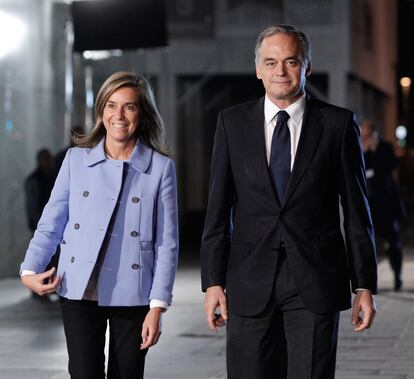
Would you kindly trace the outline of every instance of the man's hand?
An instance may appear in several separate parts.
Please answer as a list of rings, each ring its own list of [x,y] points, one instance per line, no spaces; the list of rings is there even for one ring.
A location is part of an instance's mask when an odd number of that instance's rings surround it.
[[[142,342],[140,346],[140,350],[146,349],[156,344],[158,341],[161,334],[161,329],[160,325],[163,308],[159,307],[150,308],[150,309],[146,316],[143,324],[141,336],[142,338]]]
[[[367,290],[359,290],[355,296],[353,303],[352,318],[352,324],[354,327],[354,331],[359,332],[371,327],[373,323],[376,312],[376,308],[374,300],[371,291]]]
[[[207,288],[204,303],[204,308],[209,328],[217,333],[218,329],[217,328],[225,325],[225,321],[228,319],[227,306],[227,299],[223,289],[221,286],[214,286]],[[220,307],[221,314],[216,315],[215,312],[218,307]]]
[[[61,280],[60,276],[55,276],[56,269],[57,268],[53,267],[46,272],[39,274],[32,274],[21,276],[22,284],[32,291],[41,296],[49,294],[54,293],[59,286],[60,286]]]

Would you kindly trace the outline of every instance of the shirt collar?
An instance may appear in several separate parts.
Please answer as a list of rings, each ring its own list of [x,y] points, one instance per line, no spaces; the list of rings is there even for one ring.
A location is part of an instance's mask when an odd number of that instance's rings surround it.
[[[302,119],[305,110],[306,98],[306,94],[303,94],[300,98],[286,108],[284,109],[289,115],[296,125],[300,123]],[[264,104],[265,122],[267,126],[272,121],[275,116],[281,109],[270,100],[266,94]]]

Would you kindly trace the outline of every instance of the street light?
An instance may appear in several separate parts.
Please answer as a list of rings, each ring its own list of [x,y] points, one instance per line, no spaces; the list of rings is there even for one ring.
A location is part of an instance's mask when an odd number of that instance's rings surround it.
[[[401,77],[400,80],[401,89],[402,93],[402,109],[404,120],[404,122],[406,122],[406,118],[409,112],[410,104],[410,98],[411,82],[411,78],[409,77]]]
[[[400,125],[396,128],[395,133],[398,143],[399,146],[403,147],[406,145],[407,129],[405,125]]]
[[[400,80],[400,85],[405,88],[409,88],[411,85],[411,78],[409,77],[402,77]]]
[[[0,59],[17,49],[20,45],[26,32],[26,28],[24,22],[12,15],[4,12],[0,10]]]

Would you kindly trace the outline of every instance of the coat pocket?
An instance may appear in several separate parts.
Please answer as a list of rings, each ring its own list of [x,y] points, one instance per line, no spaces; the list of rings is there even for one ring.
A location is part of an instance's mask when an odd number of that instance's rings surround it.
[[[248,256],[251,250],[251,245],[250,243],[233,240],[231,244],[231,251],[230,253],[231,257],[238,259],[242,259]]]
[[[140,222],[140,241],[145,241],[149,242],[153,240],[154,216],[154,198],[148,197],[144,197],[141,199]]]
[[[145,297],[149,297],[153,282],[153,275],[155,255],[154,250],[140,250],[140,264],[141,268],[140,273],[140,282],[141,294],[145,296]]]

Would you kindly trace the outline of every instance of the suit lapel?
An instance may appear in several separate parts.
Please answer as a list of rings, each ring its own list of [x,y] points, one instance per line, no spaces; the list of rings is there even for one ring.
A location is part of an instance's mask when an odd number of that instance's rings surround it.
[[[287,202],[295,190],[304,174],[317,148],[323,129],[323,125],[319,122],[322,115],[319,109],[314,106],[312,100],[308,99],[306,104],[301,133],[293,167],[292,173],[289,180],[286,195],[285,202]]]
[[[280,204],[275,191],[269,171],[267,162],[264,132],[264,97],[256,102],[247,114],[247,119],[246,126],[244,131],[246,144],[246,152],[248,159],[248,164],[249,170],[252,170],[258,186],[264,190],[265,198],[269,199],[269,206],[279,208]]]

